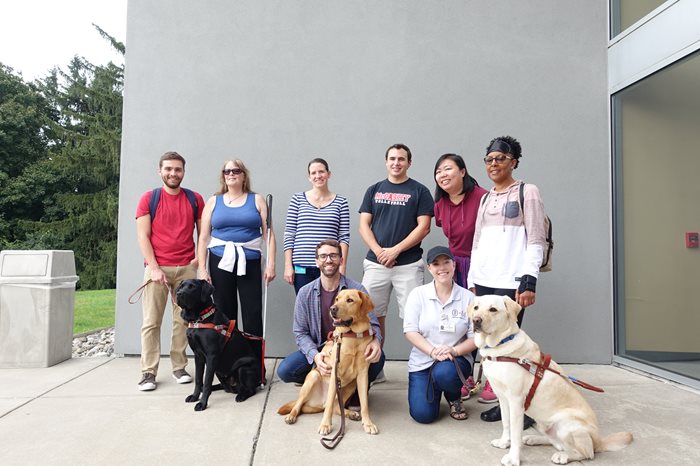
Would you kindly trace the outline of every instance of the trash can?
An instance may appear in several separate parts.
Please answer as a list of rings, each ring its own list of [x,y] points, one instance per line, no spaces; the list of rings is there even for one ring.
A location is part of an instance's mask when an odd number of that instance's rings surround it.
[[[75,293],[75,286],[78,279],[75,273],[75,264],[73,251],[50,250],[37,251],[6,250],[0,252],[0,368],[35,367],[49,367],[71,358],[72,348]]]

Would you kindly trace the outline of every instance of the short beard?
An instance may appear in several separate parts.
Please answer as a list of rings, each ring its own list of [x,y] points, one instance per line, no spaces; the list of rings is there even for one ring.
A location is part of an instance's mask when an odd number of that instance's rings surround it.
[[[164,177],[163,180],[164,183],[168,188],[175,189],[179,187],[182,181],[182,179],[173,180],[166,177]],[[175,185],[171,184],[175,183]]]
[[[338,274],[339,266],[338,266],[334,268],[332,273],[328,274],[330,273],[326,272],[326,267],[321,267],[320,272],[321,270],[321,274],[325,276],[327,278],[331,278],[337,275]]]

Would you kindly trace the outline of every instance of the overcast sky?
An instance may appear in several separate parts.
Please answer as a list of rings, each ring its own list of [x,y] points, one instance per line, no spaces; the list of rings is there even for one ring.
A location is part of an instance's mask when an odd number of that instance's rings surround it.
[[[126,14],[127,0],[1,0],[0,5],[0,62],[21,73],[26,81],[45,76],[49,69],[57,65],[64,69],[74,55],[84,56],[91,62],[97,64],[105,64],[109,62],[123,63],[121,56],[113,51],[109,43],[101,37],[92,25],[94,23],[121,42],[126,43]]]

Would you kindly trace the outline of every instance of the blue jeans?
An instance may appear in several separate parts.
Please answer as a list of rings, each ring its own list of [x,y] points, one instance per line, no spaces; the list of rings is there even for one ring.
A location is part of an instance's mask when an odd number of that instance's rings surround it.
[[[299,350],[287,356],[280,364],[277,369],[277,376],[284,382],[303,383],[306,376],[312,369],[312,365],[308,363],[304,354]],[[370,364],[368,374],[370,383],[374,381],[379,373],[383,368],[385,361],[385,356],[383,350],[379,362]]]
[[[440,409],[441,396],[443,392],[447,401],[451,402],[460,398],[460,391],[462,384],[453,362],[449,360],[436,362],[432,367],[432,375],[430,368],[419,371],[409,372],[408,392],[409,414],[416,422],[427,424],[437,419]],[[457,356],[456,360],[464,374],[470,374],[471,366],[465,358]]]

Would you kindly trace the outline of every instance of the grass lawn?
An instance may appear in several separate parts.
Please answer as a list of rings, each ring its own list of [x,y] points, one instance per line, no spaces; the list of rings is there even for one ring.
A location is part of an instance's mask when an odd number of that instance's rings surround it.
[[[75,300],[74,327],[74,335],[96,329],[113,326],[115,321],[115,301],[116,289],[107,289],[105,290],[94,290],[76,291]]]

